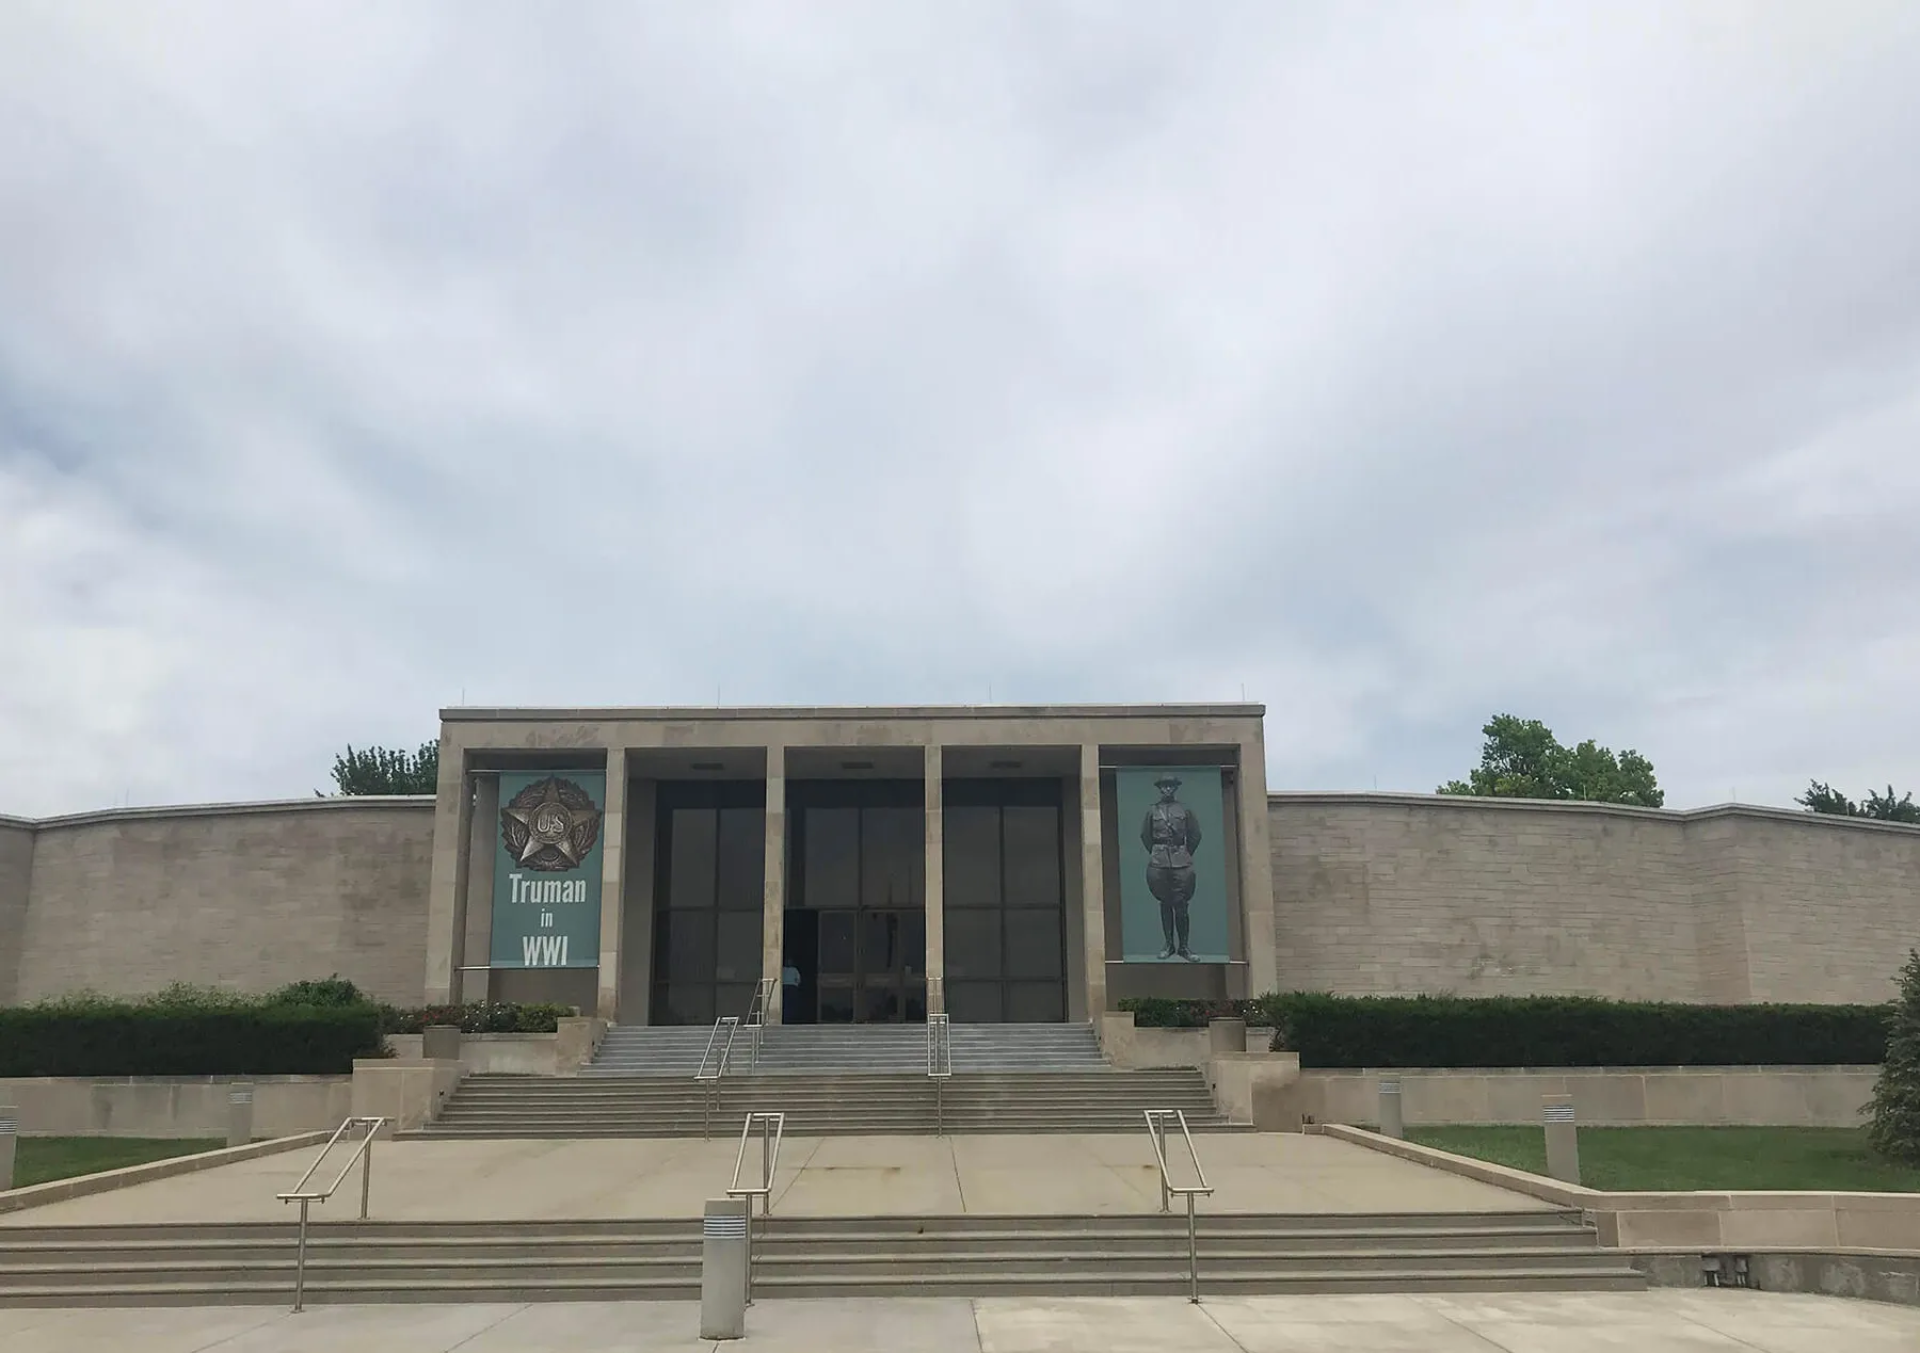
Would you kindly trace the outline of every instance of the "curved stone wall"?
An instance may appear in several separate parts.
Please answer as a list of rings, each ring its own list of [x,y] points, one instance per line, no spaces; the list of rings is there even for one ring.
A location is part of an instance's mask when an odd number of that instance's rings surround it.
[[[295,980],[338,973],[384,1001],[418,1004],[422,988],[434,805],[430,798],[342,798],[278,803],[112,811],[45,820],[31,825],[31,860],[24,900],[8,896],[5,843],[0,841],[0,942],[7,938],[9,909],[18,913],[17,940],[3,965],[14,985],[7,998],[24,1002],[81,990],[140,995],[178,981],[258,992]]]
[[[1571,994],[1694,1002],[1887,1000],[1900,959],[1920,941],[1920,829],[1737,806],[1686,812],[1384,794],[1273,794],[1268,801],[1280,987],[1348,993]],[[351,799],[116,811],[34,822],[0,818],[0,1004],[83,990],[138,995],[180,980],[252,991],[338,971],[381,999],[410,1005],[422,999],[434,806],[431,798]]]
[[[1920,944],[1920,828],[1733,805],[1688,812],[1418,795],[1294,793],[1268,796],[1280,987],[1352,994],[1590,994],[1616,998],[1738,1003],[1752,1001],[1875,1002],[1891,998],[1893,975],[1909,948]]]

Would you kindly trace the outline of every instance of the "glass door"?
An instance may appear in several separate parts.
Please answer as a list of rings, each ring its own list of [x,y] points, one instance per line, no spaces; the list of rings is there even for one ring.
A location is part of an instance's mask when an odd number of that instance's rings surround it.
[[[924,814],[915,802],[924,787],[917,782],[849,781],[804,783],[790,786],[795,820],[792,906],[818,919],[817,974],[801,973],[801,988],[814,990],[816,1018],[821,1023],[923,1021],[926,1015],[924,877]]]

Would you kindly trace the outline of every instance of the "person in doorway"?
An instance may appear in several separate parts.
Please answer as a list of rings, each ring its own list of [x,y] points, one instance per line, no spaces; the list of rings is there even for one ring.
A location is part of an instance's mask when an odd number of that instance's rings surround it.
[[[1202,838],[1200,822],[1192,810],[1177,799],[1181,779],[1168,773],[1155,781],[1160,797],[1148,810],[1141,829],[1141,840],[1147,851],[1147,881],[1150,892],[1160,903],[1164,943],[1161,960],[1180,958],[1193,961],[1189,946],[1190,925],[1189,906],[1198,885],[1193,855]]]

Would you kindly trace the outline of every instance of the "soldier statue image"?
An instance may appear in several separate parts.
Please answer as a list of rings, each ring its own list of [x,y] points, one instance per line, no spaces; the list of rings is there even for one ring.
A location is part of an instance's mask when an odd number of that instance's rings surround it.
[[[1148,852],[1147,883],[1152,896],[1159,900],[1165,948],[1159,957],[1164,960],[1178,957],[1192,961],[1189,945],[1189,904],[1197,889],[1194,854],[1202,838],[1201,826],[1192,809],[1178,801],[1177,793],[1182,781],[1169,773],[1154,781],[1161,797],[1146,812],[1141,831],[1142,842]]]

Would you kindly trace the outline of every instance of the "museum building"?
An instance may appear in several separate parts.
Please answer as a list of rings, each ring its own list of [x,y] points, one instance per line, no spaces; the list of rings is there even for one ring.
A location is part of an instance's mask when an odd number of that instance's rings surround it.
[[[1233,997],[1279,989],[1368,994],[1565,994],[1707,1002],[1885,1000],[1901,957],[1920,940],[1920,828],[1735,804],[1689,811],[1404,794],[1267,791],[1262,705],[781,708],[450,709],[442,711],[438,794],[106,810],[35,821],[0,817],[0,1004],[86,991],[136,995],[179,980],[253,991],[337,972],[387,1001],[558,1000],[623,1024],[701,1024],[745,1010],[767,983],[773,1019],[789,1023],[910,1023],[942,1010],[959,1022],[1087,1022],[1133,996]]]

